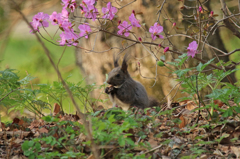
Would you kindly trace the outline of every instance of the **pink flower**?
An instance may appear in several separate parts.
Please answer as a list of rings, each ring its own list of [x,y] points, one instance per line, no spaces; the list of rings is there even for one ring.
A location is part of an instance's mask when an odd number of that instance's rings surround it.
[[[64,9],[68,7],[70,0],[62,0],[62,4]]]
[[[163,37],[162,35],[159,35],[163,30],[163,27],[157,24],[159,23],[156,22],[153,27],[152,25],[149,30],[150,33],[152,33],[151,36],[154,41],[158,35],[159,39],[160,38],[164,38]]]
[[[64,20],[63,22],[59,24],[60,29],[61,28],[66,32],[72,32],[72,23],[67,20]]]
[[[113,19],[115,14],[116,14],[117,10],[115,7],[111,6],[111,2],[108,2],[107,4],[107,8],[103,7],[102,10],[103,14],[104,14],[103,18],[112,20]]]
[[[52,21],[52,25],[56,25],[60,23],[61,23],[62,19],[62,13],[58,13],[54,11],[52,14],[52,15],[49,16],[49,20]]]
[[[79,25],[78,27],[80,31],[79,37],[80,36],[81,37],[85,35],[85,38],[88,38],[88,34],[92,31],[91,30],[90,26],[86,23],[86,24]]]
[[[131,23],[133,27],[141,27],[140,23],[139,25],[139,20],[136,19],[134,13],[132,13],[130,17],[129,15],[129,20]]]
[[[81,8],[82,6],[82,11],[86,14],[84,16],[87,18],[89,18],[93,20],[94,22],[96,19],[96,17],[98,13],[98,11],[94,6],[93,4],[92,6],[90,2],[88,2],[89,4],[85,3],[88,5],[80,4]]]
[[[49,20],[49,15],[47,14],[42,13],[44,12],[40,12],[38,13],[34,16],[33,17],[33,21],[29,23],[33,26],[34,30],[35,31],[39,31],[39,27],[44,26],[42,27],[47,27],[49,26],[49,22],[46,20]],[[32,32],[32,30],[29,31]]]
[[[165,47],[164,50],[164,55],[168,50],[169,52],[169,47]]]
[[[188,50],[187,54],[188,52],[188,56],[192,56],[192,59],[194,57],[197,52],[198,54],[197,47],[198,49],[198,45],[196,41],[192,41],[194,42],[189,43],[189,45],[187,49]]]
[[[75,9],[76,7],[76,5],[75,0],[62,0],[63,4],[62,2],[63,8],[63,9],[70,8],[72,13]]]
[[[129,33],[132,28],[132,26],[128,24],[128,22],[127,21],[123,21],[118,27],[120,30],[118,32],[119,35],[123,35],[124,34],[127,38],[129,35]]]
[[[39,27],[40,23],[39,21],[32,21],[31,23],[30,21],[30,25],[33,27],[33,31],[31,28],[30,33],[37,32],[39,31]]]
[[[87,5],[94,5],[96,2],[96,0],[83,0],[83,2]]]
[[[199,9],[198,9],[201,14],[203,11],[201,6],[199,6]]]
[[[60,45],[64,45],[67,44],[67,46],[73,46],[71,45],[76,46],[78,42],[77,39],[79,38],[77,34],[70,32],[63,32],[60,34],[61,40],[59,41],[60,43]]]
[[[69,7],[71,10],[71,12],[75,12],[74,11],[76,7],[76,3],[74,2],[75,3],[71,3],[69,6]]]
[[[62,17],[68,19],[69,15],[69,13],[66,9],[62,9]]]

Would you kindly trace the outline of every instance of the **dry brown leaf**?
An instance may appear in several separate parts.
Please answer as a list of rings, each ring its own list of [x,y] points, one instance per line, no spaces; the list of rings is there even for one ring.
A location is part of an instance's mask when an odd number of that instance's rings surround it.
[[[149,140],[148,141],[150,144],[152,148],[153,148],[159,145],[154,136],[154,133],[150,133],[149,136]]]
[[[27,128],[33,129],[31,128],[37,128],[44,125],[44,123],[45,125],[44,120],[41,119],[37,120],[32,121],[31,125]]]
[[[212,153],[215,155],[223,156],[222,152],[217,149]]]
[[[225,104],[219,100],[214,100],[214,104],[219,105],[217,106],[221,107]]]
[[[15,141],[13,142],[18,144],[24,141],[25,140],[23,140],[19,138],[15,139],[17,140],[13,140]]]
[[[200,159],[207,159],[209,157],[205,154],[204,154],[200,156]]]
[[[59,105],[57,104],[59,103],[55,103],[54,105],[54,109],[53,114],[54,116],[60,112],[60,110],[61,110]]]
[[[23,126],[24,122],[24,120],[20,119],[18,125],[19,125]]]
[[[5,128],[5,124],[1,122],[0,124],[0,128],[3,129]]]
[[[86,159],[95,159],[94,155],[92,154]]]
[[[233,153],[237,156],[237,159],[239,158],[240,154],[240,147],[232,146],[231,145],[231,149]]]
[[[222,152],[226,153],[224,154],[229,154],[230,148],[230,146],[227,146],[219,144],[218,147],[221,151]]]
[[[182,128],[186,126],[187,122],[185,118],[184,118],[182,114],[179,118],[182,122],[179,124],[179,128]]]
[[[38,130],[40,134],[44,133],[48,133],[49,131],[45,128],[43,127]]]
[[[26,136],[31,132],[28,132],[19,130],[17,131],[8,131],[0,132],[0,135],[7,134],[11,136],[16,135],[20,136],[21,139],[21,136]]]

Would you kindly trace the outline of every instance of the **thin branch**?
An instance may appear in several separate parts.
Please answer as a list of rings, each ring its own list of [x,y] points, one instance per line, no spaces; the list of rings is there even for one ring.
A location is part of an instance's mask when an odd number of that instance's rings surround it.
[[[36,37],[38,41],[42,46],[49,60],[57,74],[62,83],[66,90],[69,95],[70,98],[78,113],[80,117],[83,121],[83,125],[85,126],[87,133],[87,137],[91,142],[91,146],[92,152],[95,158],[98,159],[100,155],[99,154],[97,146],[94,142],[94,140],[89,127],[89,123],[86,120],[86,115],[81,112],[79,107],[74,98],[73,95],[68,86],[64,80],[60,72],[56,66],[53,60],[50,55],[50,52],[41,39],[38,35],[39,34],[35,34]],[[13,2],[15,10],[21,15],[23,19],[27,24],[30,28],[34,30],[34,29],[25,16],[21,11],[19,7],[15,2],[14,0],[10,0]]]
[[[18,87],[20,88],[17,88],[13,90],[8,93],[2,98],[1,97],[0,102],[12,93],[20,89],[22,87]]]

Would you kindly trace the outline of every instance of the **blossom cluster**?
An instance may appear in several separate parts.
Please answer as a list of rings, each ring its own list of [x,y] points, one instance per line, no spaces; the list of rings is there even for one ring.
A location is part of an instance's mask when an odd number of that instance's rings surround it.
[[[92,31],[90,25],[87,23],[80,24],[78,27],[80,33],[77,34],[76,31],[74,31],[72,22],[68,19],[71,12],[74,12],[76,8],[80,8],[82,14],[86,17],[84,18],[90,19],[94,21],[101,15],[96,7],[97,0],[82,0],[82,3],[77,5],[76,0],[62,0],[62,9],[61,13],[54,12],[50,15],[40,12],[35,15],[30,23],[32,26],[31,33],[38,32],[40,27],[48,27],[50,21],[52,25],[58,25],[59,29],[61,30],[59,44],[63,46],[63,45],[72,46],[76,46],[79,38],[83,37],[88,38]],[[130,24],[126,21],[121,22],[119,19],[118,25],[118,29],[117,35],[123,35],[127,37],[130,35],[131,31],[134,27],[141,28],[140,20],[137,19],[134,9],[129,17]],[[108,2],[105,7],[102,8],[102,18],[108,20],[113,20],[118,11],[117,7],[112,6],[111,2]],[[150,26],[149,33],[151,33],[151,37],[153,41],[157,38],[165,38],[161,34],[163,31],[163,27],[156,22],[153,26]],[[189,44],[188,51],[188,55],[194,57],[197,52],[197,44],[194,40],[193,42]],[[164,53],[170,49],[168,47],[164,49]],[[199,7],[199,11],[203,8]],[[174,26],[177,24],[175,23],[172,25]],[[142,43],[142,38],[141,41]]]
[[[33,29],[30,30],[31,33],[35,32],[39,32],[39,28],[41,27],[45,27],[45,28],[49,26],[49,21],[50,21],[52,25],[58,25],[60,30],[63,32],[60,35],[60,40],[58,41],[60,45],[66,45],[70,46],[72,45],[76,46],[78,42],[77,40],[81,37],[89,38],[88,37],[88,35],[92,32],[91,28],[88,23],[81,24],[77,27],[80,31],[80,34],[76,34],[73,29],[73,25],[69,19],[70,12],[68,11],[74,12],[74,11],[77,7],[75,0],[62,0],[62,6],[63,4],[62,12],[60,13],[55,12],[55,11],[50,15],[40,12],[34,16],[32,22],[29,23],[31,24]],[[81,9],[83,15],[87,18],[91,19],[95,21],[97,16],[99,13],[96,7],[95,8],[96,0],[83,0],[81,4],[79,6]],[[103,18],[106,19],[112,20],[117,12],[117,8],[113,7],[109,1],[106,8],[103,7],[102,10],[103,14]]]

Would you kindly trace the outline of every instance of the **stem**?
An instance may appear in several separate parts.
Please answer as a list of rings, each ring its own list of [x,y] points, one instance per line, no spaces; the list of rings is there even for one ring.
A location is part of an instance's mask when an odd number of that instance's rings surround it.
[[[35,35],[38,41],[42,46],[45,52],[45,53],[53,67],[62,83],[66,90],[69,95],[70,98],[78,113],[80,117],[83,121],[83,125],[85,126],[87,133],[87,137],[89,141],[90,139],[91,145],[91,149],[95,159],[99,159],[100,154],[99,153],[98,147],[94,142],[94,140],[92,134],[90,130],[89,122],[86,121],[86,115],[81,112],[79,107],[74,98],[73,95],[68,86],[64,80],[60,72],[56,66],[53,60],[50,55],[50,52],[41,39],[38,34],[35,33]],[[12,0],[10,1],[13,2],[14,6],[13,6],[16,11],[21,15],[23,19],[32,30],[34,30],[34,29],[27,19],[26,17],[21,11],[19,7],[15,2],[16,1]]]

